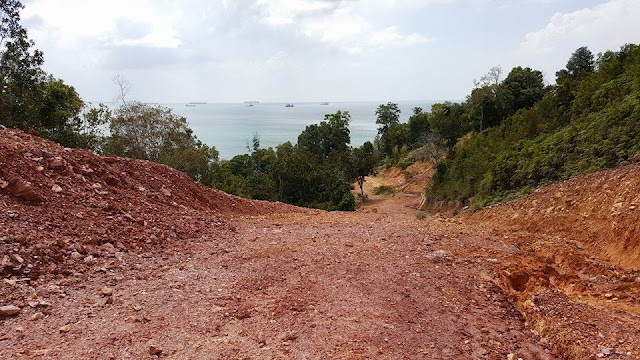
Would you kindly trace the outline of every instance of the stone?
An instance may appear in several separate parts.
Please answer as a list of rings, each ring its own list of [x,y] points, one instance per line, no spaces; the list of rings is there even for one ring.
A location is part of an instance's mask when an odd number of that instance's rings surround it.
[[[71,329],[70,325],[65,325],[61,327],[60,326],[59,331],[61,333],[66,333],[70,331]]]
[[[516,359],[516,355],[513,353],[511,353],[507,355],[507,360],[514,360]]]
[[[9,183],[6,181],[2,179],[0,179],[0,190],[2,190],[8,187]]]
[[[19,314],[21,310],[19,307],[11,305],[7,305],[9,306],[4,306],[0,307],[0,317],[4,317],[15,316]]]
[[[32,350],[30,351],[30,355],[35,356],[43,356],[47,355],[50,351],[50,349],[39,349],[37,350]]]
[[[149,348],[149,354],[153,356],[159,356],[161,355],[163,350],[159,347],[155,345],[151,345]]]
[[[87,255],[83,260],[84,263],[87,264],[91,265],[91,264],[95,263],[95,258],[91,255]]]
[[[31,321],[35,321],[43,319],[45,317],[44,313],[40,312],[36,312],[28,319]]]
[[[115,246],[112,244],[108,242],[102,245],[101,244],[101,248],[105,250],[110,253],[115,252]]]
[[[65,160],[60,157],[54,157],[54,158],[49,160],[48,164],[50,169],[56,170],[59,169],[63,168],[65,165]]]
[[[72,259],[76,260],[80,261],[79,260],[83,259],[83,255],[76,251],[73,251],[71,254]]]
[[[59,185],[55,184],[54,184],[51,189],[54,193],[58,193],[62,192],[62,189]]]
[[[164,195],[168,197],[172,195],[171,194],[170,190],[169,190],[163,186],[161,190]]]
[[[602,348],[598,354],[597,355],[598,358],[603,358],[608,357],[613,354],[613,350],[610,348]]]
[[[21,256],[17,254],[13,254],[12,256],[15,261],[20,264],[21,264],[25,261],[24,260]]]
[[[36,193],[30,183],[24,180],[17,177],[15,177],[9,181],[9,186],[13,194],[17,197],[30,202],[41,202],[42,200],[41,196]]]
[[[102,296],[111,296],[113,293],[113,288],[112,288],[105,286],[101,289]]]

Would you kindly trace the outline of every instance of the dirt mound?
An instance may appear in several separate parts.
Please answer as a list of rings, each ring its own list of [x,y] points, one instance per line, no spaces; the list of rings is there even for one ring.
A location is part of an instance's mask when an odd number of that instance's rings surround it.
[[[102,268],[121,253],[131,251],[147,251],[162,246],[166,241],[214,236],[216,231],[233,231],[234,227],[229,221],[234,214],[258,214],[285,211],[303,211],[287,205],[246,200],[207,188],[193,181],[182,173],[161,164],[118,157],[101,157],[88,150],[66,149],[52,142],[20,131],[0,128],[0,275],[25,276],[33,279],[43,274],[53,276],[91,268]]]
[[[640,166],[632,165],[627,167],[584,175],[565,182],[542,188],[530,196],[485,210],[472,215],[474,219],[506,224],[519,229],[531,232],[559,236],[580,242],[593,253],[606,257],[609,261],[626,269],[640,269],[640,203]]]

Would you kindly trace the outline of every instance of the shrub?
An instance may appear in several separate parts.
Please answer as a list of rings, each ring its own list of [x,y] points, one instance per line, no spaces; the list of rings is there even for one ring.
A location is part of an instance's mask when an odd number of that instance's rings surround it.
[[[386,185],[382,185],[375,188],[374,187],[373,193],[376,195],[393,195],[395,192],[395,188],[392,186]]]

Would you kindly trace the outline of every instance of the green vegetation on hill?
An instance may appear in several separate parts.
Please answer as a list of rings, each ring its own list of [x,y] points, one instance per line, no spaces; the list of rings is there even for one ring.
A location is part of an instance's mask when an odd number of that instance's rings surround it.
[[[529,192],[539,186],[563,180],[579,174],[628,164],[633,156],[640,151],[640,48],[636,45],[625,45],[618,52],[609,51],[595,58],[586,47],[578,49],[568,61],[566,68],[557,72],[556,86],[519,89],[508,82],[511,75],[501,83],[488,84],[473,91],[465,103],[450,105],[463,109],[450,119],[441,132],[448,141],[450,152],[446,158],[438,163],[432,186],[427,193],[430,202],[447,201],[463,205],[482,206]],[[500,92],[509,92],[504,98],[511,101],[511,107],[502,120],[499,114],[484,123],[491,128],[482,130],[473,124],[474,108],[478,103],[474,97],[479,92],[491,92],[486,87],[493,87],[494,100],[490,107],[492,111],[505,108],[500,100]],[[449,136],[445,135],[457,128],[467,128]],[[539,77],[529,72],[532,79]],[[515,89],[521,95],[512,95]],[[521,67],[512,71],[522,72]],[[469,130],[469,136],[462,137]]]

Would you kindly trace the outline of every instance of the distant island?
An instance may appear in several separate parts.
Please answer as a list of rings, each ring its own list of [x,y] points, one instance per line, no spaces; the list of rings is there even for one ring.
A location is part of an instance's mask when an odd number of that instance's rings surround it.
[[[187,104],[192,105],[199,105],[208,104],[205,102],[190,102]]]

